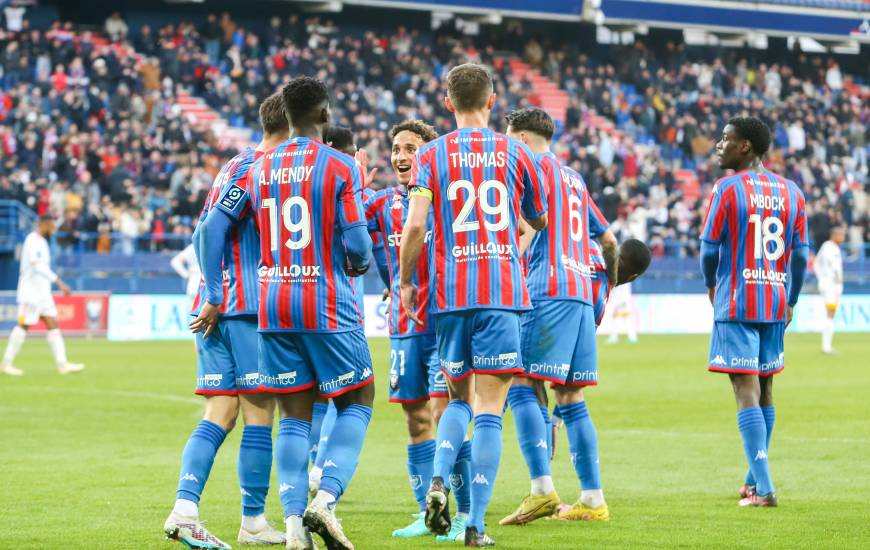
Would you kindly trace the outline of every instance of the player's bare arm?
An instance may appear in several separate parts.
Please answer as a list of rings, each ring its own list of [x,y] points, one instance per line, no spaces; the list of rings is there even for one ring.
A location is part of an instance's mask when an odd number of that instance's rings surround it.
[[[408,316],[419,325],[423,325],[417,314],[417,288],[412,281],[413,276],[416,271],[416,265],[422,251],[425,237],[427,217],[431,206],[431,199],[425,193],[417,192],[412,192],[410,197],[408,215],[402,232],[400,256],[400,289],[403,306]]]
[[[528,249],[537,231],[530,226],[524,219],[521,219],[519,224],[520,240],[519,239],[520,254],[524,255]]]
[[[619,258],[619,249],[617,240],[612,231],[608,229],[603,233],[599,239],[599,243],[601,244],[602,252],[605,262],[608,281],[613,285],[617,285]]]
[[[523,216],[524,221],[533,229],[536,231],[540,231],[544,230],[547,226],[548,222],[548,218],[546,213],[537,218],[526,218]]]

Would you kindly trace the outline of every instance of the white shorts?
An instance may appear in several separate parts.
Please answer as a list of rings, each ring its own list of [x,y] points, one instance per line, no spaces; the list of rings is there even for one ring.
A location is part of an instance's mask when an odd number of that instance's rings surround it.
[[[20,325],[29,326],[35,325],[39,321],[41,317],[48,317],[57,318],[57,309],[53,298],[51,295],[31,302],[23,302],[18,304],[18,321]]]
[[[819,285],[819,291],[822,297],[824,304],[829,308],[835,307],[839,304],[842,293],[842,286],[834,284],[832,285]]]

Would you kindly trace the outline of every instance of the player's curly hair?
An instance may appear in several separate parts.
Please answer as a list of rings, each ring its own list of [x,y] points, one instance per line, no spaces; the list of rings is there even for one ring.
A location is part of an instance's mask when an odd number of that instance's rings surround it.
[[[350,128],[338,126],[330,126],[327,131],[325,137],[325,142],[331,145],[331,147],[339,151],[351,154],[350,151],[355,152],[356,148],[353,134]]]
[[[307,76],[298,76],[285,85],[281,92],[285,109],[289,116],[291,121],[300,119],[310,115],[317,108],[325,102],[328,102],[328,91],[326,85],[320,80]]]
[[[414,119],[410,119],[401,122],[393,126],[389,131],[389,136],[391,140],[395,139],[396,135],[403,131],[409,131],[419,136],[424,143],[431,141],[438,137],[436,130],[431,126],[422,121]]]
[[[551,116],[545,110],[535,107],[527,107],[515,110],[506,115],[507,124],[514,130],[530,132],[534,133],[548,140],[551,140],[555,130],[554,122]]]
[[[739,136],[749,141],[752,147],[753,152],[759,157],[763,157],[767,152],[770,146],[771,140],[771,132],[769,127],[760,119],[756,117],[734,117],[729,120],[727,124],[733,126]]]
[[[275,134],[281,132],[286,132],[288,129],[288,121],[285,112],[282,93],[276,92],[268,97],[260,104],[259,111],[260,124],[266,134]]]
[[[493,82],[489,71],[484,66],[472,63],[467,63],[456,66],[449,71],[446,78],[448,97],[457,111],[464,112],[475,111],[485,107],[489,98],[493,91]]]

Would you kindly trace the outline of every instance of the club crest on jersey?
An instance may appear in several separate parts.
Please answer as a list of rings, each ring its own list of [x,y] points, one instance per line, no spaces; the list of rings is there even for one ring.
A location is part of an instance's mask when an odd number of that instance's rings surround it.
[[[409,475],[409,480],[412,490],[416,490],[421,487],[423,483],[421,475]]]
[[[226,192],[220,202],[222,206],[233,211],[244,196],[244,190],[237,185],[233,184]]]

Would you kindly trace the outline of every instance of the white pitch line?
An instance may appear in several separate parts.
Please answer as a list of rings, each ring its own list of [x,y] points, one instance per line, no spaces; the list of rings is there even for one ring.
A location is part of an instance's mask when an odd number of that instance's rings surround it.
[[[178,403],[202,405],[203,399],[196,397],[188,397],[169,394],[150,392],[141,392],[109,389],[105,390],[101,390],[81,388],[66,388],[35,386],[9,386],[4,390],[25,390],[39,392],[70,393],[72,394],[106,396],[107,395],[121,397],[144,399],[163,401]]]

